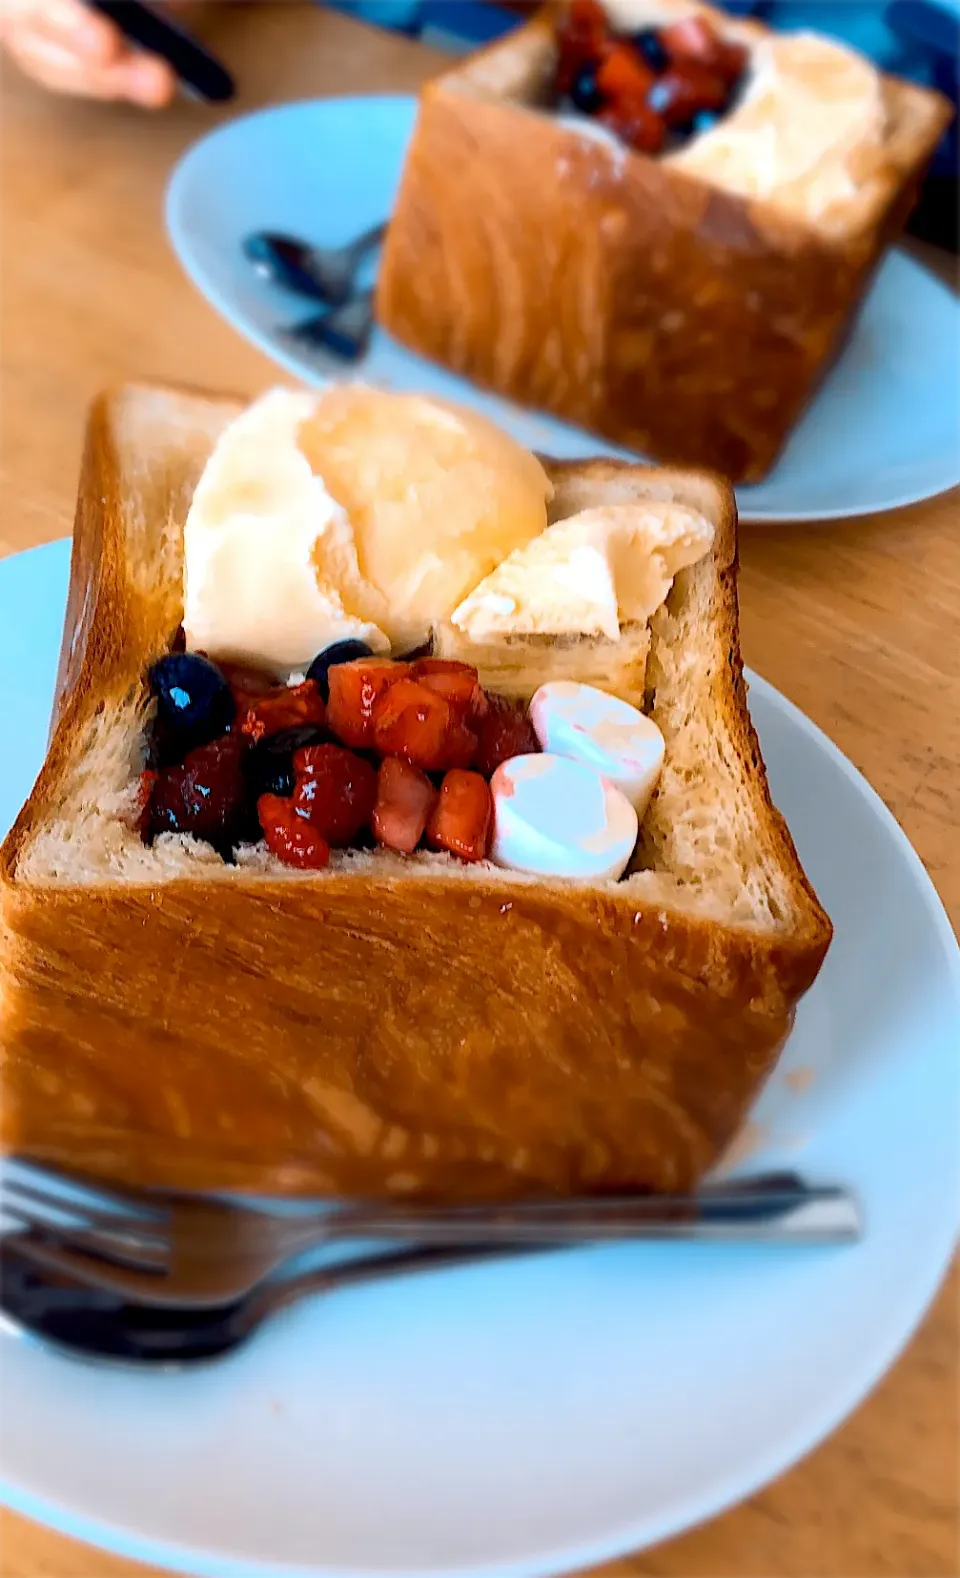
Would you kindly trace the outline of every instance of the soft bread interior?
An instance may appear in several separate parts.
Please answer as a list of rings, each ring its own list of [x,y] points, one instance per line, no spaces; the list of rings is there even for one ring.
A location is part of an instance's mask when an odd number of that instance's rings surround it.
[[[46,764],[15,834],[15,881],[26,884],[95,885],[119,881],[155,885],[178,877],[237,882],[258,874],[285,881],[324,882],[328,873],[301,874],[279,864],[260,846],[242,851],[236,866],[226,865],[211,848],[188,838],[166,834],[148,849],[133,828],[150,700],[144,681],[145,670],[167,647],[182,614],[182,524],[204,462],[218,434],[239,408],[234,402],[132,385],[102,404],[91,425],[74,552],[93,556],[75,583],[86,588],[86,603],[64,655],[67,690]],[[548,464],[557,491],[550,512],[557,519],[592,505],[671,496],[702,511],[718,528],[714,552],[678,576],[667,603],[651,621],[645,701],[667,739],[666,770],[641,830],[634,871],[615,888],[638,903],[677,908],[768,931],[804,934],[820,917],[782,823],[770,806],[762,762],[740,695],[734,576],[735,533],[730,490],[706,474],[659,471],[600,461]],[[405,858],[379,851],[337,853],[330,868],[414,879],[442,868],[452,880],[512,883],[541,880],[428,854]],[[601,680],[602,654],[591,650],[589,677]],[[617,643],[607,643],[612,668],[622,659]]]

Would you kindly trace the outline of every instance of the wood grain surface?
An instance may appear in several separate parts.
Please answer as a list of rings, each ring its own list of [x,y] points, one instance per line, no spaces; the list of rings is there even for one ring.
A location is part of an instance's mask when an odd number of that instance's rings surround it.
[[[219,118],[212,111],[184,103],[156,119],[123,109],[53,101],[8,70],[2,80],[0,366],[0,555],[62,536],[70,529],[86,405],[96,389],[127,377],[150,376],[254,393],[277,378],[273,365],[236,336],[187,283],[162,233],[162,195],[170,170],[184,148]],[[956,495],[893,514],[840,524],[754,529],[742,533],[744,656],[830,734],[882,794],[919,850],[957,926],[960,916],[960,512]],[[910,1346],[878,1389],[832,1438],[773,1486],[709,1525],[607,1569],[607,1578],[935,1578],[960,1572],[957,1273],[952,1274]],[[239,109],[331,92],[412,90],[443,62],[436,54],[333,13],[277,0],[267,6],[221,7],[205,27],[243,85]],[[10,1513],[0,1519],[0,1573],[7,1578],[124,1578],[148,1570],[75,1543]]]

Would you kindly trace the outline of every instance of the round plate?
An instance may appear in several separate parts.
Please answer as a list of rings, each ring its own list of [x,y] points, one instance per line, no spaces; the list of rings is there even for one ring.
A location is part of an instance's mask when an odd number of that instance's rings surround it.
[[[876,1382],[918,1323],[946,1267],[957,1232],[960,985],[957,942],[923,868],[879,799],[827,739],[769,686],[754,679],[750,698],[775,789],[808,870],[837,926],[835,945],[749,1127],[752,1166],[786,1166],[853,1186],[863,1202],[868,1231],[855,1248],[658,1245],[614,1248],[482,1267],[331,1295],[290,1310],[227,1361],[186,1373],[144,1373],[78,1363],[2,1330],[3,1429],[0,1447],[2,1498],[28,1515],[142,1561],[227,1578],[327,1575],[534,1575],[587,1566],[668,1537],[757,1490],[829,1433]],[[11,821],[42,757],[69,563],[64,543],[0,563],[0,689],[3,693],[0,821]]]
[[[315,384],[345,374],[343,365],[282,340],[277,331],[315,315],[316,306],[261,281],[241,254],[244,237],[261,230],[285,232],[321,245],[340,245],[390,215],[417,109],[414,97],[370,96],[287,105],[235,120],[200,140],[174,171],[167,197],[167,223],[174,248],[195,285],[236,328],[296,378]],[[842,518],[895,508],[934,495],[960,482],[960,364],[956,356],[960,308],[950,291],[904,254],[894,253],[884,262],[846,351],[796,430],[779,464],[763,483],[737,489],[741,519],[750,523]],[[410,352],[377,329],[365,359],[346,371],[372,382],[444,396],[480,408],[531,448],[569,459],[600,453],[632,457],[583,430],[496,398]]]

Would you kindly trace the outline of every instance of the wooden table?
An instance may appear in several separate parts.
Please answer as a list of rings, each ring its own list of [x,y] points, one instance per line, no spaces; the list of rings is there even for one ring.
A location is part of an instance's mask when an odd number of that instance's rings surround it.
[[[135,375],[255,392],[277,379],[276,368],[229,329],[183,278],[163,236],[162,195],[169,172],[183,149],[218,118],[212,111],[185,104],[162,116],[50,100],[8,70],[2,96],[2,390],[0,555],[69,533],[86,404],[99,387]],[[742,599],[745,657],[829,733],[882,793],[914,842],[957,924],[960,914],[960,538],[956,496],[889,515],[826,527],[760,528],[743,533]],[[926,1578],[958,1572],[958,1365],[957,1279],[942,1290],[916,1339],[878,1390],[822,1448],[769,1489],[708,1526],[609,1569],[610,1578],[676,1574],[694,1578],[834,1578]],[[334,14],[277,1],[216,16],[207,29],[245,86],[240,108],[332,92],[413,90],[441,61],[429,51]],[[0,1523],[3,1578],[109,1578],[146,1570],[74,1543],[11,1514]]]

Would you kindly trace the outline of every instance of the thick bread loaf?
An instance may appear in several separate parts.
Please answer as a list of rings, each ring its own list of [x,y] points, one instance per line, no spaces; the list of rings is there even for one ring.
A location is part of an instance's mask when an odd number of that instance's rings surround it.
[[[144,671],[167,647],[182,613],[182,522],[208,452],[237,407],[235,401],[138,385],[99,400],[91,417],[80,490],[57,712],[49,753],[34,790],[0,854],[3,1144],[31,1155],[139,1182],[293,1192],[484,1194],[625,1186],[661,1189],[692,1184],[728,1144],[776,1056],[828,946],[831,928],[804,876],[786,829],[770,802],[762,760],[746,709],[737,630],[735,511],[730,487],[712,476],[596,462],[547,465],[556,487],[555,517],[600,504],[669,496],[699,507],[717,526],[713,553],[683,573],[651,626],[643,692],[667,740],[666,771],[643,825],[634,871],[622,883],[553,883],[428,855],[342,854],[323,874],[295,874],[253,848],[233,868],[193,841],[168,835],[148,850],[130,827],[149,705]],[[635,696],[639,637],[591,647],[588,674]]]
[[[425,85],[378,277],[377,318],[400,342],[509,399],[549,412],[625,447],[673,464],[714,467],[735,481],[759,479],[772,467],[792,428],[842,349],[881,255],[907,219],[928,161],[952,115],[948,101],[933,91],[889,77],[882,78],[888,132],[830,227],[712,184],[673,162],[615,147],[558,119],[550,104],[557,56],[552,5],[521,28]],[[691,9],[686,0],[647,0],[633,6],[634,26]],[[698,5],[723,33],[755,41],[769,30]]]

